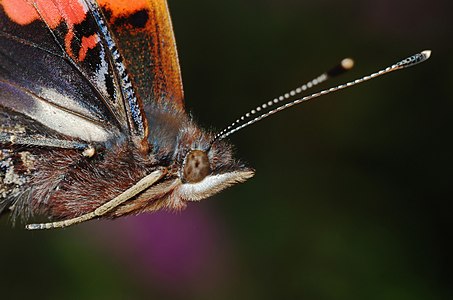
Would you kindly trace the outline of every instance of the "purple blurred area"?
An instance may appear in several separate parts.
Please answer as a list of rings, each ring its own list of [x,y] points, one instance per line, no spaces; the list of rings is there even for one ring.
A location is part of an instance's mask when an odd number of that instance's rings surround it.
[[[189,290],[202,291],[206,286],[217,287],[231,271],[233,251],[229,235],[221,221],[215,218],[215,213],[194,204],[184,211],[178,213],[164,212],[159,212],[149,215],[144,215],[123,218],[112,221],[104,221],[92,226],[87,226],[85,234],[97,237],[92,241],[115,256],[120,263],[124,264],[130,272],[143,279],[145,284],[150,281],[161,289],[171,293],[178,293],[182,290]]]

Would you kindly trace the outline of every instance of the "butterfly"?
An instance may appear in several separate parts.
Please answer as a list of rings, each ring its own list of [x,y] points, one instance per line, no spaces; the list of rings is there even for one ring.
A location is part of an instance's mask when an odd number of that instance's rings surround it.
[[[323,81],[349,68],[348,61],[297,89],[253,109],[220,132],[216,133],[201,129],[187,114],[184,107],[184,96],[176,46],[168,7],[165,0],[0,0],[0,211],[11,211],[13,219],[22,218],[26,221],[35,216],[43,216],[44,223],[28,224],[27,229],[44,229],[64,227],[97,218],[111,218],[163,209],[180,211],[190,202],[206,198],[232,185],[246,181],[254,175],[254,170],[233,157],[231,145],[224,139],[240,129],[288,107],[346,87],[352,84],[343,85],[289,102],[290,98]],[[424,51],[371,76],[357,80],[354,84],[424,61],[429,57],[429,51]]]

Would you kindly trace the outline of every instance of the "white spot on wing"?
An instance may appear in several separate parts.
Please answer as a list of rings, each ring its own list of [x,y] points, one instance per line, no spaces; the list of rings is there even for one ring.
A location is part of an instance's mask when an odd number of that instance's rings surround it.
[[[60,133],[73,137],[79,138],[85,141],[91,141],[102,142],[107,141],[111,134],[100,126],[81,117],[67,112],[45,102],[40,101],[36,101],[31,111],[31,117],[50,128]]]
[[[30,94],[17,94],[14,89],[10,89],[7,84],[0,85],[0,105],[4,106],[21,113],[37,121],[51,129],[62,134],[80,139],[84,141],[92,142],[104,142],[111,138],[114,133],[105,129],[101,125],[87,119],[93,115],[79,106],[77,109],[72,110],[74,106],[74,100],[68,97],[62,95],[53,90],[47,89],[40,92],[40,97],[49,99],[56,99],[53,97],[58,97],[61,101],[62,105],[65,109],[59,107]],[[80,116],[85,114],[87,118]],[[70,110],[77,113],[71,113]]]
[[[93,116],[93,113],[88,110],[81,105],[77,103],[76,99],[72,98],[71,96],[65,95],[55,90],[50,88],[42,87],[39,92],[38,94],[41,98],[46,99],[51,102],[55,101],[51,99],[58,99],[58,104],[68,110],[76,112],[82,115],[89,116]]]

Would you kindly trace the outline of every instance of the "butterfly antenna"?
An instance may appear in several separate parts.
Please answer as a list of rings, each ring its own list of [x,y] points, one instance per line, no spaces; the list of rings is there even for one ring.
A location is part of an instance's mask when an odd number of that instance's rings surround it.
[[[217,134],[215,136],[211,143],[211,146],[216,140],[220,140],[242,128],[253,123],[251,123],[244,126],[236,130],[234,130],[236,128],[242,124],[243,125],[258,113],[262,114],[269,110],[277,104],[289,99],[319,84],[324,82],[333,77],[340,75],[353,68],[354,64],[353,59],[349,58],[344,58],[339,64],[308,82],[299,87],[272,100],[262,104],[241,117]],[[231,130],[235,131],[228,133]]]
[[[215,135],[211,143],[211,145],[216,141],[221,140],[240,130],[245,127],[257,122],[271,115],[300,103],[353,86],[391,72],[413,66],[427,60],[431,54],[431,50],[426,50],[407,58],[389,67],[356,80],[327,89],[295,100],[276,107],[274,106],[330,78],[341,74],[352,68],[354,64],[353,60],[348,58],[342,60],[340,64],[300,87],[268,102],[261,105],[242,116],[230,125]]]

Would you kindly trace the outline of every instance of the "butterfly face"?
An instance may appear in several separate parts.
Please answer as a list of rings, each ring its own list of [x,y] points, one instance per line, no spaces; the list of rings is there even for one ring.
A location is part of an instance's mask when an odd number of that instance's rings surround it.
[[[235,161],[232,155],[231,147],[228,144],[221,142],[215,144],[210,147],[208,138],[204,142],[204,147],[199,147],[203,138],[201,137],[189,147],[181,147],[182,151],[181,156],[182,160],[178,160],[178,176],[181,183],[174,191],[174,195],[182,200],[193,201],[204,199],[236,183],[243,182],[254,175],[252,170],[244,166],[239,162]]]
[[[253,176],[253,170],[245,166],[240,162],[234,159],[231,146],[223,141],[212,143],[213,135],[202,130],[184,115],[172,116],[166,115],[162,124],[154,123],[154,127],[159,130],[151,130],[148,140],[154,140],[153,149],[157,150],[151,155],[158,159],[161,163],[167,160],[170,165],[168,167],[170,171],[169,178],[172,188],[165,205],[173,205],[173,208],[178,208],[184,205],[188,201],[197,201],[208,197],[236,183],[242,182]],[[161,109],[148,111],[148,115],[162,114]],[[173,128],[166,125],[170,119],[172,124],[177,124]],[[160,120],[156,116],[153,120]]]

